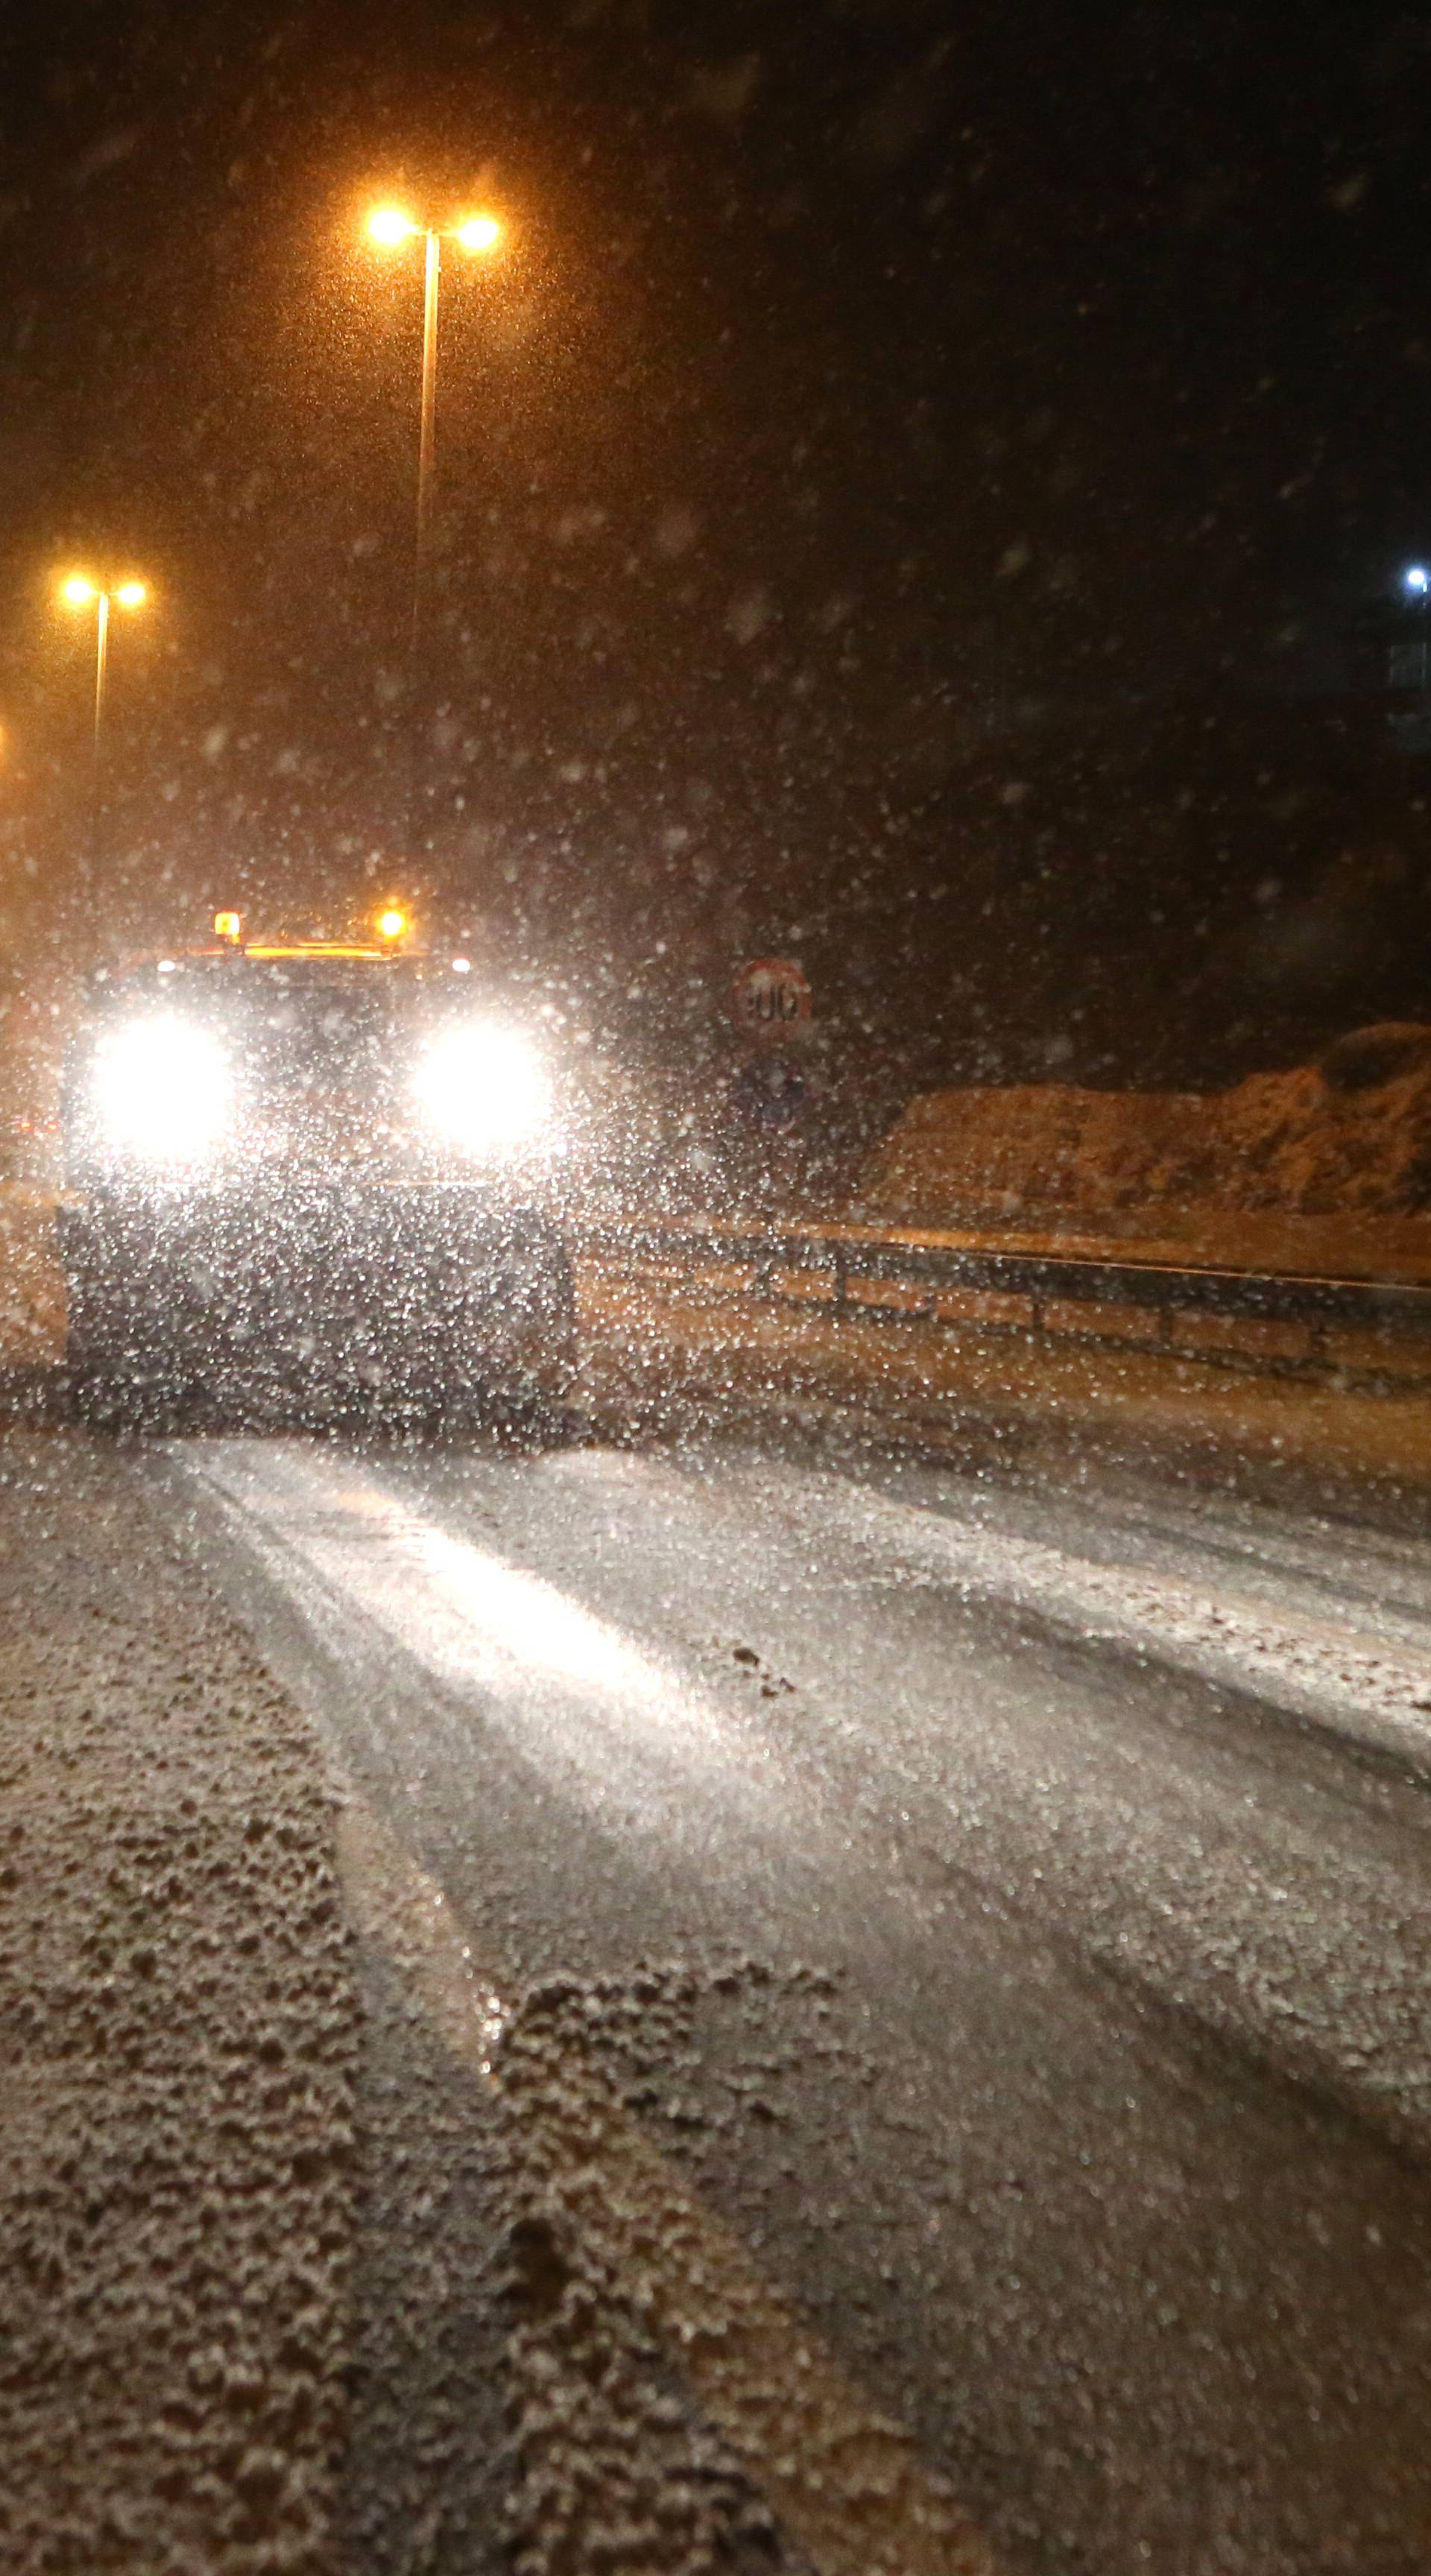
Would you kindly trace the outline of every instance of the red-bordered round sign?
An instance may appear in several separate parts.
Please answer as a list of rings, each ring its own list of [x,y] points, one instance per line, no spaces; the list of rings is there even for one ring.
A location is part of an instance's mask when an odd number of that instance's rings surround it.
[[[733,1007],[737,1022],[748,1035],[757,1039],[784,1040],[809,1026],[813,1009],[812,988],[802,968],[793,961],[776,958],[750,960],[738,973],[733,988]]]

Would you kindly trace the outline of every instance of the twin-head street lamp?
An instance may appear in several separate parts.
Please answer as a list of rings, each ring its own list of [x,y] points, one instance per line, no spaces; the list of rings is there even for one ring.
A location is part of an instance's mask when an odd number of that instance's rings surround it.
[[[367,223],[369,235],[380,246],[386,248],[400,247],[406,240],[423,235],[429,244],[444,237],[439,229],[420,225],[402,209],[386,206],[375,210]],[[449,229],[445,237],[452,238],[468,251],[484,251],[493,248],[501,236],[502,227],[496,218],[488,214],[478,214]]]
[[[109,617],[112,603],[129,611],[143,606],[149,597],[147,586],[139,580],[127,579],[112,586],[95,583],[85,575],[76,573],[66,578],[59,589],[64,604],[77,609],[96,606],[96,653],[94,707],[94,745],[97,756],[101,743],[107,673]]]
[[[401,207],[386,205],[374,209],[367,222],[367,236],[380,250],[399,251],[412,241],[422,240],[425,246],[425,279],[413,625],[413,649],[416,657],[420,635],[422,570],[428,532],[435,454],[435,412],[437,333],[441,246],[445,238],[470,254],[492,253],[503,237],[503,225],[491,213],[472,214],[449,228],[439,228],[417,221]]]
[[[471,255],[493,252],[503,238],[503,225],[490,213],[475,213],[444,229],[415,220],[404,208],[389,204],[375,208],[367,220],[367,236],[379,250],[396,252],[421,239],[425,248],[421,399],[410,647],[412,721],[409,731],[408,828],[415,835],[420,792],[419,703],[421,697],[423,592],[430,527],[435,460],[435,409],[439,286],[442,241],[449,240]]]

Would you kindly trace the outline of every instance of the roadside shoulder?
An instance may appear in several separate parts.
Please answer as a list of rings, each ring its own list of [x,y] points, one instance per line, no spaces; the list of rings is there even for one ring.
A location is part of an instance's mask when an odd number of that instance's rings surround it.
[[[311,1733],[148,1508],[121,1455],[69,1433],[16,1431],[0,1442],[0,1959],[0,2289],[11,2353],[0,2391],[0,2553],[7,2568],[278,2569],[311,2576],[330,2569],[331,2484],[344,2430],[345,2294],[353,2231],[351,2148],[357,2021],[334,1859],[334,1808]]]

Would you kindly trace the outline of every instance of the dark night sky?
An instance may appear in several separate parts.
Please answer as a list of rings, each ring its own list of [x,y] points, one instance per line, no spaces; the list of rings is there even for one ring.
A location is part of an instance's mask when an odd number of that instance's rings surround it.
[[[164,931],[231,890],[329,900],[355,884],[425,877],[505,937],[578,973],[711,971],[750,944],[799,943],[825,986],[888,1032],[911,1009],[955,1062],[1054,1063],[1197,1073],[1359,1015],[1417,1008],[1421,770],[1324,743],[1349,619],[1431,535],[1431,308],[1425,284],[1431,13],[1359,5],[1075,8],[1049,0],[783,0],[783,5],[267,6],[10,0],[0,37],[0,465],[4,471],[0,911],[23,936],[71,883],[88,807],[83,641],[49,604],[55,566],[104,558],[151,574],[156,606],[117,636],[105,864]],[[420,849],[405,842],[406,670],[418,276],[361,249],[361,209],[389,189],[442,208],[480,195],[510,218],[511,250],[491,271],[453,273],[445,309]],[[1204,712],[1257,702],[1266,724],[1210,758]]]

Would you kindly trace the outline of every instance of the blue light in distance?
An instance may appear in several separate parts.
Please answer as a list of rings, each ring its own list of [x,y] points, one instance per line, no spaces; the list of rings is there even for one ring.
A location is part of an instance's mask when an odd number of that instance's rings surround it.
[[[1431,590],[1431,568],[1420,562],[1407,566],[1402,577],[1404,591],[1412,597],[1425,598]]]

